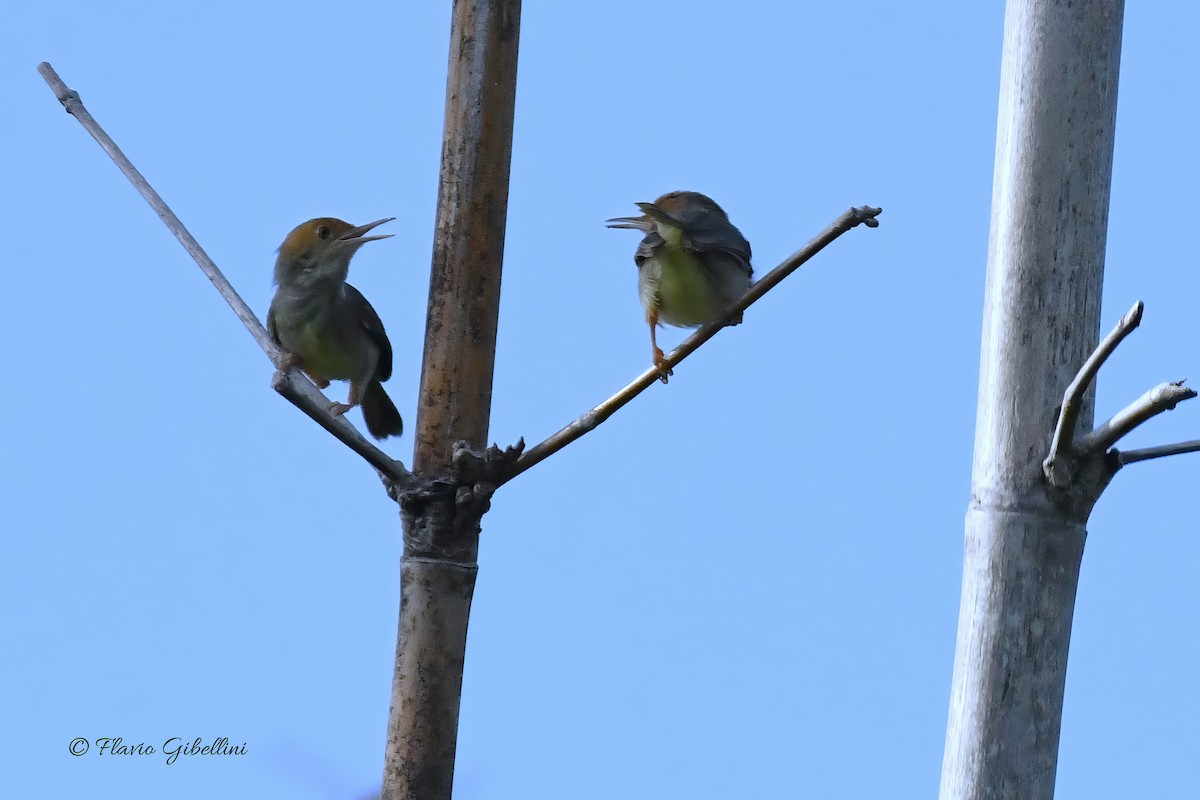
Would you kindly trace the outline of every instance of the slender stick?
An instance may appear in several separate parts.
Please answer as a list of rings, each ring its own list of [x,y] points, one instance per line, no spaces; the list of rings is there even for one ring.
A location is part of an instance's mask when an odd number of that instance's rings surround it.
[[[253,312],[176,215],[85,108],[78,94],[66,85],[49,63],[42,62],[37,69],[64,107],[98,143],[192,257],[277,368],[282,362],[283,354]],[[289,370],[286,376],[274,376],[273,388],[373,466],[387,482],[405,483],[411,475],[400,461],[395,460],[366,440],[348,420],[331,415],[328,410],[330,401],[295,370]]]
[[[727,310],[721,318],[698,329],[666,357],[666,369],[671,369],[713,337],[738,315],[776,286],[798,268],[844,233],[862,223],[872,228],[878,226],[877,217],[883,209],[863,206],[846,211],[801,249],[795,252],[753,285],[741,299]],[[650,386],[661,378],[658,368],[649,368],[625,387],[520,456],[506,478],[506,482],[534,466],[596,428]]]
[[[1060,455],[1071,448],[1085,392],[1092,383],[1101,367],[1125,338],[1140,325],[1144,309],[1143,301],[1137,301],[1092,353],[1077,373],[1065,392],[1046,465],[1047,470],[1052,470]]]
[[[1119,461],[1122,466],[1134,463],[1163,457],[1200,451],[1200,440],[1193,440],[1176,444],[1117,452]]]
[[[64,107],[92,136],[193,258],[261,347],[278,366],[282,356],[280,351],[250,308],[242,299],[179,219],[86,109],[77,93],[67,87],[49,63],[42,62],[37,69]]]
[[[1161,384],[1150,390],[1104,423],[1078,441],[1077,449],[1082,455],[1086,456],[1105,452],[1131,431],[1153,417],[1166,411],[1174,409],[1178,403],[1196,397],[1196,391],[1183,386],[1181,382]]]

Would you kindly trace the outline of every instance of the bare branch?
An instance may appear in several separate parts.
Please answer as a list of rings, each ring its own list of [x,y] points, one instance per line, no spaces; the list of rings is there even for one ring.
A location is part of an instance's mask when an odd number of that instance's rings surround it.
[[[266,353],[278,365],[282,356],[255,314],[242,299],[179,219],[85,108],[78,94],[67,87],[49,63],[43,62],[37,68],[68,113],[75,117],[104,150],[188,252]]]
[[[1082,457],[1086,457],[1104,453],[1126,435],[1144,422],[1159,414],[1172,409],[1179,403],[1197,396],[1197,392],[1182,385],[1182,381],[1159,384],[1091,432],[1079,439],[1077,448]]]
[[[862,206],[846,211],[801,249],[795,252],[753,285],[741,299],[727,310],[721,318],[700,328],[666,356],[665,363],[667,371],[676,366],[755,302],[815,255],[843,234],[860,224],[873,228],[878,226],[877,216],[882,212],[881,208]],[[510,480],[572,443],[601,424],[660,378],[661,374],[657,368],[651,367],[622,389],[537,445],[527,450],[517,459],[505,481]]]
[[[290,369],[285,371],[277,370],[272,377],[272,388],[375,468],[384,484],[390,491],[394,485],[402,488],[412,480],[412,475],[401,462],[393,459],[363,436],[344,416],[334,416],[329,411],[330,401],[306,378],[298,370]]]
[[[1137,301],[1093,352],[1080,369],[1065,392],[1049,455],[1045,462],[1046,471],[1052,471],[1055,464],[1059,462],[1061,454],[1071,448],[1084,395],[1102,366],[1124,339],[1140,325],[1144,308],[1142,301]]]
[[[67,87],[49,63],[42,62],[37,69],[68,113],[75,117],[102,148],[188,252],[273,363],[278,368],[284,356],[256,316],[180,220],[85,108],[78,94]],[[368,441],[347,420],[329,414],[330,401],[295,370],[291,369],[285,374],[276,373],[271,385],[282,395],[369,463],[380,473],[386,485],[389,481],[403,484],[411,475],[401,462],[392,459]]]
[[[1200,451],[1200,440],[1193,440],[1175,444],[1125,451],[1115,451],[1119,464],[1123,466],[1141,461],[1149,460],[1163,457]]]

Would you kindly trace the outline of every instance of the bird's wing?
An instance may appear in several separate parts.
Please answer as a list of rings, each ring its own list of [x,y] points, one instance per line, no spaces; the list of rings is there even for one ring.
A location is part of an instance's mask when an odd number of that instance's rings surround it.
[[[278,334],[275,318],[274,305],[272,304],[268,311],[266,323],[268,332],[271,339],[278,345],[282,346]]]
[[[749,278],[753,272],[750,261],[752,257],[750,244],[736,227],[727,221],[714,219],[703,224],[693,225],[687,227],[684,242],[685,247],[693,251],[710,269],[733,265],[741,269]]]
[[[376,369],[376,378],[380,381],[387,381],[391,376],[393,365],[393,352],[382,322],[378,314],[364,296],[354,287],[347,283],[345,287],[345,297],[346,301],[360,308],[362,312],[360,318],[365,329],[380,350]]]
[[[659,249],[665,244],[665,240],[655,231],[651,230],[644,237],[639,244],[635,254],[635,262],[639,269],[645,261],[653,257]]]

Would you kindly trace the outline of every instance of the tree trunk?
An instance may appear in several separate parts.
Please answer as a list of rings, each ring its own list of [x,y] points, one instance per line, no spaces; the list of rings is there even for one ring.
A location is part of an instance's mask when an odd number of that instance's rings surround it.
[[[1088,509],[1065,509],[1049,497],[1042,468],[1065,389],[1097,344],[1111,173],[1123,9],[1123,1],[1009,0],[1006,15],[971,504],[967,517],[962,597],[940,797],[944,800],[995,798],[1042,800],[1053,796],[1070,632]],[[1094,389],[1088,393],[1079,420],[1083,430],[1091,429]]]
[[[424,489],[400,496],[404,529],[399,630],[381,797],[385,800],[443,800],[451,797],[467,626],[477,567],[479,521],[487,502],[472,501],[471,489],[458,486],[452,458],[455,441],[480,451],[487,444],[509,182],[520,15],[520,0],[456,0],[453,7],[444,135],[427,324],[415,439],[414,472],[427,481]]]

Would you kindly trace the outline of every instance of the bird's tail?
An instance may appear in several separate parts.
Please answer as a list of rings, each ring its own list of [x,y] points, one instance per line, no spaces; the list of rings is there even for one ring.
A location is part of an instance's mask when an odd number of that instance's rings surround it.
[[[371,381],[365,390],[361,404],[364,419],[367,428],[371,435],[378,439],[383,439],[389,436],[400,436],[403,431],[403,420],[395,405],[385,391],[381,383],[377,381]]]

